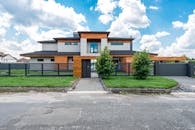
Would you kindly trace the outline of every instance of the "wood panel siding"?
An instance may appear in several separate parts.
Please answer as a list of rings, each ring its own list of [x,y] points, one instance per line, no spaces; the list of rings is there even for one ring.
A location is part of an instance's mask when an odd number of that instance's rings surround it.
[[[155,56],[150,58],[152,59],[150,60],[157,61],[187,61],[187,58],[185,56],[177,57],[165,57]]]
[[[73,56],[74,65],[73,68],[73,75],[77,77],[82,77],[82,59],[95,59],[98,57],[92,56]]]
[[[80,36],[82,38],[92,39],[96,39],[107,38],[108,37],[107,34],[103,33],[104,34],[98,33],[99,34],[95,33],[81,33]]]
[[[68,57],[66,56],[54,56],[55,63],[68,63]]]

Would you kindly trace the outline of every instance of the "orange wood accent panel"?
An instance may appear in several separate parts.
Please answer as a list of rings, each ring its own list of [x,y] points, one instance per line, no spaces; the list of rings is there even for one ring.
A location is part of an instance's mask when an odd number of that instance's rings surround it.
[[[102,33],[104,34],[90,33],[84,33],[82,34],[81,32],[80,36],[81,38],[94,39],[107,38],[108,37],[107,34]]]
[[[55,65],[55,69],[58,70],[58,64],[56,63],[59,63],[59,69],[60,71],[64,71],[68,70],[68,63],[67,65],[68,61],[68,57],[66,56],[54,56],[54,60],[56,64]]]
[[[62,43],[67,42],[80,42],[80,40],[76,40],[72,39],[71,41],[71,39],[69,40],[65,39],[67,40],[63,39],[65,40],[61,39],[63,40],[57,40],[57,42],[64,42]]]
[[[68,57],[66,56],[54,56],[55,62],[56,63],[67,63],[68,61]]]
[[[77,77],[82,77],[82,59],[95,59],[98,57],[94,56],[73,56],[74,65],[73,66],[73,75]]]
[[[158,56],[151,57],[151,60],[156,61],[185,61],[188,59],[184,56],[178,57],[163,57],[159,56]]]

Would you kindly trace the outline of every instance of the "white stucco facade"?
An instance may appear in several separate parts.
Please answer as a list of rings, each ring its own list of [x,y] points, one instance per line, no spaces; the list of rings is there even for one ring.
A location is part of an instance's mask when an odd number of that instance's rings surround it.
[[[80,44],[78,41],[78,45],[65,45],[65,43],[63,42],[58,42],[57,44],[57,48],[58,52],[80,52]]]
[[[50,60],[54,58],[31,58],[30,61],[30,63],[54,63],[54,62]],[[38,61],[38,59],[43,59],[45,61]]]
[[[58,50],[57,45],[57,43],[46,43],[42,44],[42,50],[45,51],[57,51]]]

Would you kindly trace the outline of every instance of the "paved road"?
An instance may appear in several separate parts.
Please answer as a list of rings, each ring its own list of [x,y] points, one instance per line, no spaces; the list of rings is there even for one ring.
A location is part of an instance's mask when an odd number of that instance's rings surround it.
[[[76,87],[75,91],[104,91],[104,90],[99,80],[99,78],[81,78]]]
[[[105,94],[78,94],[56,93],[35,93],[31,92],[31,93],[4,94],[0,94],[0,130],[70,130],[142,130],[183,130],[187,129],[191,130],[195,130],[195,94],[189,95],[132,95],[134,94],[127,95]]]
[[[190,92],[195,92],[195,78],[193,78],[185,76],[165,76],[172,79],[173,79],[177,81],[181,84],[180,88],[181,89],[176,91]]]

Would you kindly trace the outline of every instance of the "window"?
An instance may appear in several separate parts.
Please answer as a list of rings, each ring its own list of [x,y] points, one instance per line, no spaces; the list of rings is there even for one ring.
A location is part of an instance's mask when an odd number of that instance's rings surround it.
[[[111,45],[123,45],[123,43],[121,42],[112,42]]]
[[[38,62],[40,62],[44,61],[44,59],[37,59]]]
[[[50,59],[51,62],[55,62],[54,61],[53,57],[52,59]]]
[[[96,42],[91,42],[90,45],[90,53],[98,53],[98,43]]]
[[[78,42],[65,42],[65,45],[78,45]]]

